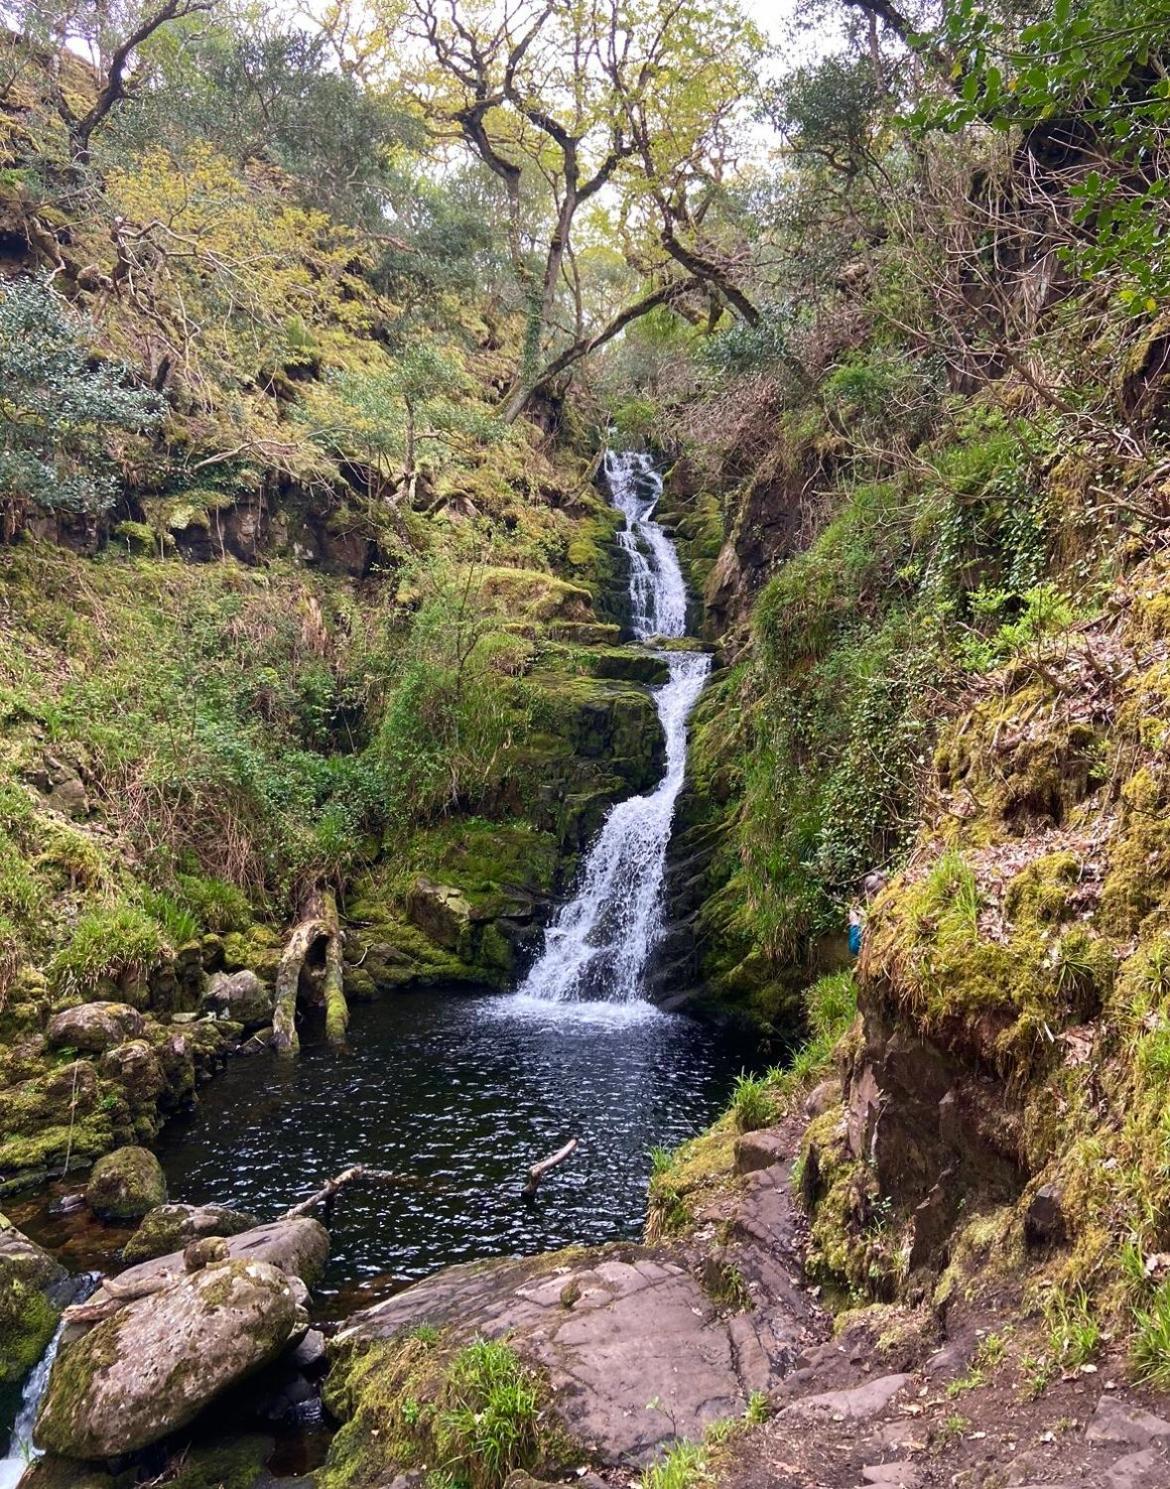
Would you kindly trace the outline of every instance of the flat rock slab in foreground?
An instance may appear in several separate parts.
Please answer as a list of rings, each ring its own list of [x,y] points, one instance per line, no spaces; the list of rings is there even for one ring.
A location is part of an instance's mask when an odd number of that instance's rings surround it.
[[[336,1343],[389,1339],[422,1323],[451,1329],[455,1338],[508,1336],[522,1355],[547,1371],[560,1419],[573,1438],[602,1462],[649,1461],[661,1445],[679,1437],[697,1439],[712,1421],[743,1413],[751,1391],[762,1388],[777,1369],[772,1351],[783,1348],[747,1314],[727,1316],[717,1309],[696,1279],[665,1251],[629,1245],[589,1253],[453,1267],[354,1317]]]

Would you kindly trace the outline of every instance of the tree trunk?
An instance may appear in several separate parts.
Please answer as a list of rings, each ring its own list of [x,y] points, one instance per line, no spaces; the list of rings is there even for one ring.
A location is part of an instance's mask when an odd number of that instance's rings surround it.
[[[349,1013],[344,987],[342,944],[336,900],[333,890],[328,889],[324,892],[325,918],[332,926],[326,945],[326,968],[324,990],[326,1036],[331,1045],[342,1048],[345,1044],[349,1018]]]
[[[306,959],[319,941],[325,939],[326,972],[325,989],[327,1035],[333,1043],[343,1043],[348,1019],[348,1012],[343,989],[339,922],[335,895],[331,889],[318,888],[308,897],[302,918],[292,931],[278,966],[273,1024],[273,1048],[277,1053],[293,1055],[299,1052],[299,1039],[296,1028],[296,1014],[301,975]]]

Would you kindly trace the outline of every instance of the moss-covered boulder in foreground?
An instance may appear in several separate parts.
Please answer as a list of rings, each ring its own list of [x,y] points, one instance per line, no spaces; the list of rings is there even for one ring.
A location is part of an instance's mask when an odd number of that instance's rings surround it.
[[[59,1353],[35,1429],[37,1443],[66,1458],[102,1459],[138,1451],[192,1421],[204,1407],[228,1387],[276,1357],[305,1319],[285,1273],[266,1262],[229,1260],[181,1278],[162,1291],[128,1305]]]
[[[165,1204],[167,1196],[165,1176],[157,1159],[149,1150],[139,1147],[126,1147],[104,1156],[95,1165],[86,1188],[86,1201],[94,1214],[103,1219],[120,1220],[140,1218],[156,1206]]]

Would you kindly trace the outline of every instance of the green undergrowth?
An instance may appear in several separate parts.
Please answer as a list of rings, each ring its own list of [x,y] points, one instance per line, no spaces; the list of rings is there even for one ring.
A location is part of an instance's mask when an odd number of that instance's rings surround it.
[[[1164,745],[1170,733],[1170,695],[1162,644],[1168,632],[1163,601],[1170,573],[1161,558],[1144,562],[1110,597],[1108,622],[1066,625],[972,689],[967,707],[943,727],[933,758],[932,809],[919,834],[912,867],[885,890],[872,908],[858,975],[865,1006],[931,1040],[958,1080],[977,1076],[994,1093],[991,1106],[971,1112],[969,1145],[985,1141],[1018,1164],[1020,1198],[995,1214],[995,1244],[961,1249],[974,1221],[956,1229],[942,1291],[978,1285],[1006,1257],[1025,1279],[1025,1305],[1047,1320],[1052,1371],[1090,1357],[1099,1336],[1129,1337],[1134,1374],[1152,1383],[1170,1383],[1166,1293],[1159,1259],[1169,1246],[1170,958],[1164,923],[1170,900],[1170,843]],[[839,1109],[818,1118],[805,1141],[819,1163],[812,1222],[814,1256],[824,1275],[879,1296],[902,1285],[914,1221],[882,1194],[870,1165],[851,1157]],[[1059,1208],[1060,1234],[1046,1242],[1029,1241],[1025,1221],[1030,1201],[1042,1186]],[[1113,649],[1107,683],[1087,683],[1106,634]]]
[[[460,1348],[451,1348],[441,1331],[423,1326],[393,1340],[341,1349],[326,1384],[326,1402],[343,1423],[330,1449],[328,1461],[317,1477],[322,1489],[371,1489],[396,1473],[425,1468],[434,1484],[457,1489],[500,1489],[514,1470],[534,1471],[564,1462],[570,1446],[549,1410],[547,1388],[540,1376],[525,1365],[507,1341],[478,1339]]]

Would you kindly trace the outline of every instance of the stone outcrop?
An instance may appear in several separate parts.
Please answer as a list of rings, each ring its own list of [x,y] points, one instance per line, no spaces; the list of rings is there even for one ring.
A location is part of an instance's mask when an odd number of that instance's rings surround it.
[[[102,1459],[140,1450],[192,1421],[218,1394],[277,1356],[306,1321],[286,1274],[270,1263],[254,1260],[229,1260],[177,1279],[162,1291],[130,1303],[59,1353],[36,1427],[37,1442],[60,1456],[82,1459]]]
[[[228,1018],[248,1028],[263,1026],[271,1020],[273,1009],[273,991],[252,970],[245,968],[233,973],[220,972],[210,976],[202,998],[203,1010]]]
[[[146,1022],[142,1013],[128,1004],[111,1001],[97,1001],[76,1006],[59,1012],[49,1022],[45,1035],[53,1048],[69,1047],[88,1054],[100,1054],[126,1040],[140,1037]]]
[[[356,1316],[334,1342],[334,1349],[365,1348],[424,1323],[450,1330],[454,1341],[507,1336],[522,1357],[546,1371],[561,1422],[573,1438],[603,1462],[650,1461],[661,1445],[676,1436],[700,1437],[707,1424],[742,1411],[751,1391],[766,1385],[772,1364],[759,1340],[731,1328],[694,1278],[670,1255],[643,1248],[608,1248],[579,1261],[552,1258],[460,1266],[445,1271]]]
[[[102,1157],[95,1165],[86,1188],[86,1201],[94,1214],[103,1219],[120,1220],[140,1218],[153,1208],[165,1203],[167,1196],[165,1176],[157,1159],[149,1150],[139,1147],[125,1147]]]

